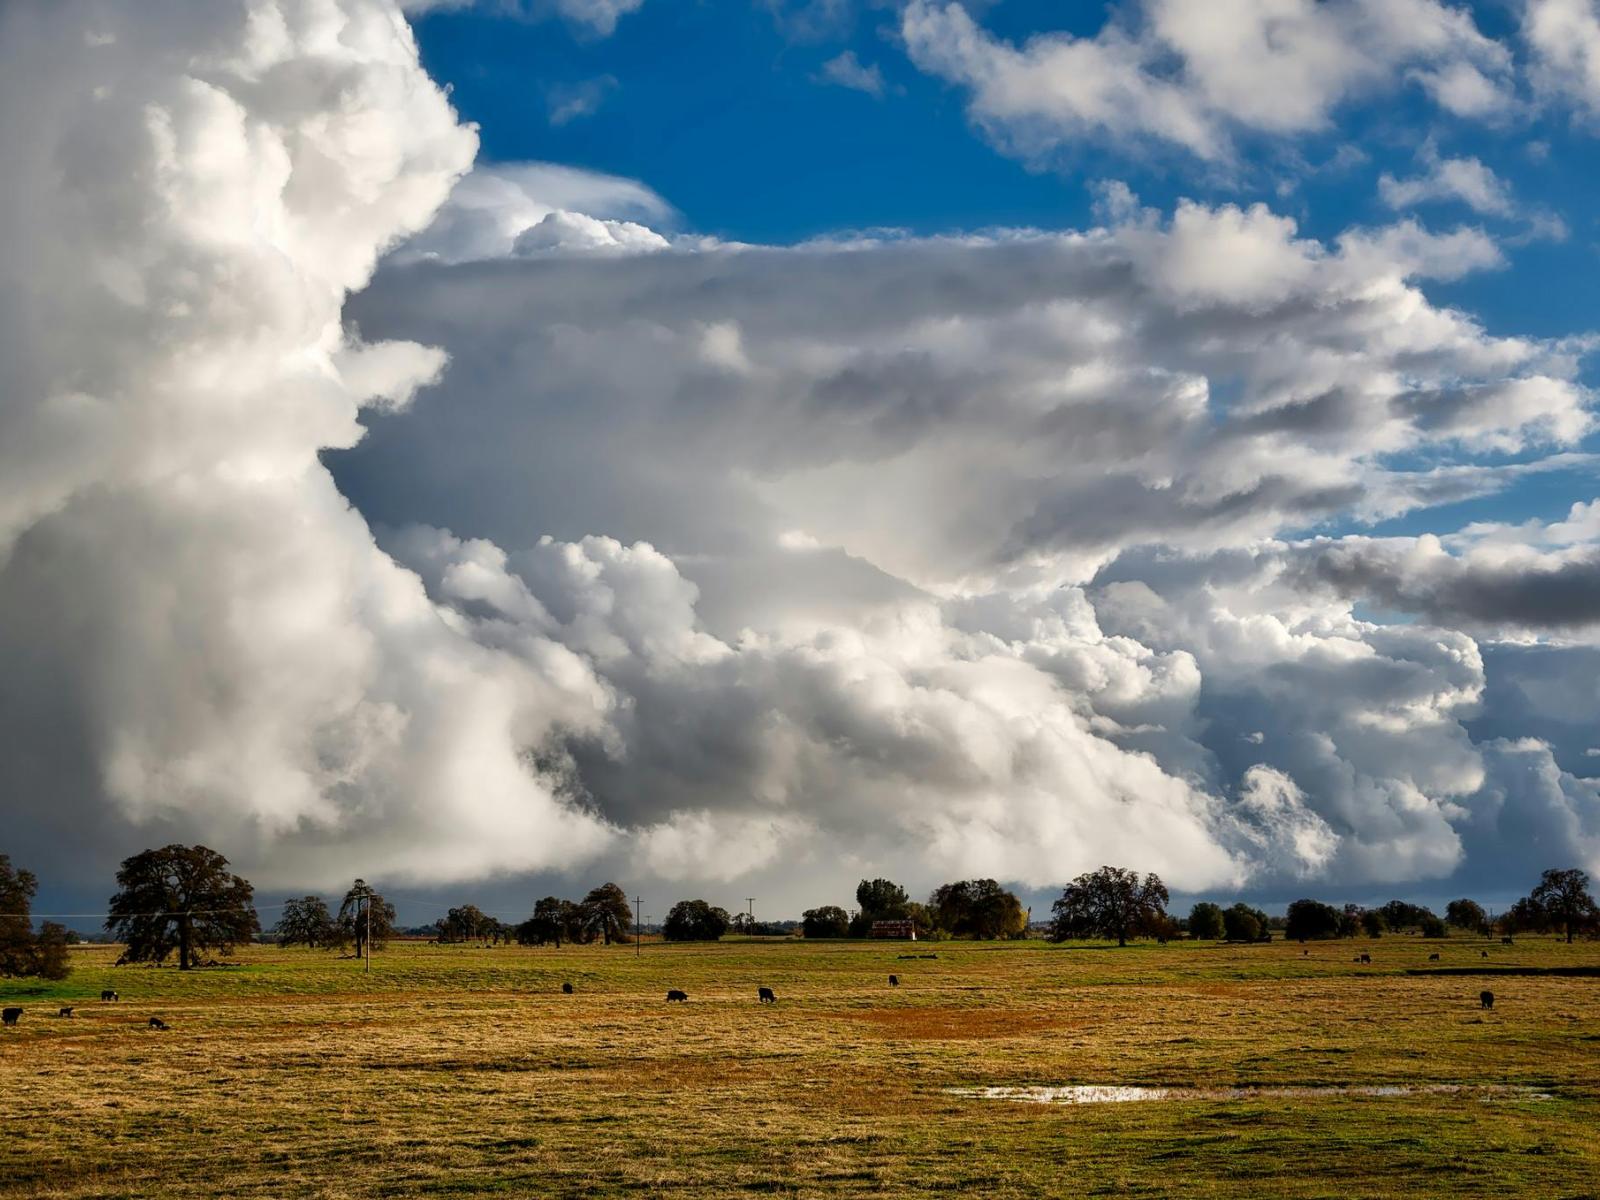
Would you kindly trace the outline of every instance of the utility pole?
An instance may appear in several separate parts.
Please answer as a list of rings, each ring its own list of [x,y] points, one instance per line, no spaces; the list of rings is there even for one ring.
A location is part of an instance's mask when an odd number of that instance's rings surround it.
[[[640,957],[642,950],[642,932],[643,920],[642,897],[636,896],[635,901],[636,931],[636,958]]]
[[[371,931],[371,903],[372,897],[369,890],[365,898],[365,973],[370,975],[372,942]]]

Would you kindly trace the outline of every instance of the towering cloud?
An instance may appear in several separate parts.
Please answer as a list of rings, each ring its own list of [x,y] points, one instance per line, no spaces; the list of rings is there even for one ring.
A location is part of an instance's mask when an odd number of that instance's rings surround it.
[[[393,5],[372,0],[198,1],[154,7],[76,3],[6,6],[0,17],[0,145],[13,177],[0,202],[4,407],[0,412],[0,659],[0,722],[8,738],[0,782],[14,816],[8,833],[36,861],[88,840],[85,872],[128,845],[130,823],[218,840],[266,877],[327,881],[349,875],[358,860],[428,878],[552,865],[605,844],[608,827],[560,800],[529,764],[530,751],[563,725],[592,727],[609,702],[603,684],[561,647],[529,648],[528,664],[475,646],[432,607],[417,580],[383,555],[317,459],[322,450],[355,442],[363,406],[401,407],[445,365],[441,352],[408,342],[366,343],[340,325],[345,294],[365,283],[381,250],[426,223],[472,158],[475,141],[419,66],[409,27]]]

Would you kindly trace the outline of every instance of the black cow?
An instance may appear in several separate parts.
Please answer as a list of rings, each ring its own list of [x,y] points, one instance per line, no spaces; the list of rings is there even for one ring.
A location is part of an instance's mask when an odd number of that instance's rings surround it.
[[[74,1006],[69,1005],[60,1007],[58,1012],[58,1016],[64,1018],[72,1018],[74,1011]]]
[[[1502,937],[1501,941],[1502,945],[1506,945],[1509,946],[1514,944],[1514,940],[1512,936],[1507,935]]]
[[[563,994],[571,995],[574,991],[572,984],[569,982],[564,982],[562,985],[562,990]]]
[[[1440,961],[1441,957],[1439,953],[1431,953],[1429,957],[1428,961]]]
[[[689,999],[687,993],[678,989],[669,989],[666,994],[666,1000],[669,1002],[685,1002]]]
[[[100,998],[102,1002],[115,1002],[119,1000],[118,992],[108,989],[102,991]]]
[[[15,1026],[24,1010],[20,1007],[7,1007],[0,1014],[0,1021],[5,1026]]]
[[[1482,1008],[1487,1009],[1492,1009],[1494,1004],[1494,995],[1492,991],[1486,990],[1480,992],[1480,1003]]]
[[[1480,952],[1482,958],[1487,959],[1489,956],[1487,950],[1483,950]]]
[[[888,977],[889,986],[899,986],[899,981],[897,975],[891,973]]]
[[[758,1001],[762,1003],[776,1003],[776,997],[774,991],[768,987],[762,986],[758,988]]]
[[[149,1028],[157,1030],[165,1031],[170,1028],[161,1018],[153,1016],[149,1019]]]

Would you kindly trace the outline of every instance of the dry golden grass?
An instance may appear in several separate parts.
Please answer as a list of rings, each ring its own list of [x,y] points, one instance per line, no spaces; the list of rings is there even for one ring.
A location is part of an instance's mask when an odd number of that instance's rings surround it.
[[[937,960],[898,960],[896,944],[736,942],[704,947],[473,950],[406,944],[377,957],[369,980],[354,962],[312,952],[251,948],[239,967],[197,972],[110,967],[113,953],[85,948],[65,985],[0,988],[0,1001],[27,1008],[22,1024],[0,1036],[0,1081],[7,1137],[0,1144],[0,1197],[726,1196],[983,1195],[1579,1196],[1600,1194],[1600,977],[1414,975],[1437,945],[1390,937],[1370,946],[1373,966],[1353,965],[1350,943],[1321,946],[1081,948],[939,943]],[[950,1095],[948,1087],[1077,1083],[1171,1085],[1522,1084],[1549,1091],[1549,1100],[1439,1096],[1263,1098],[1070,1107],[999,1103]],[[1600,965],[1600,946],[1526,942],[1481,961],[1478,943],[1452,938],[1440,967]],[[757,984],[775,987],[778,1005],[756,1004]],[[104,985],[122,992],[118,1006],[92,1000]],[[685,987],[690,1003],[666,1005],[665,988]],[[1477,1007],[1485,985],[1500,998],[1491,1013]],[[146,1027],[152,1013],[172,1024],[165,1035]],[[76,1001],[74,1020],[47,1015]]]

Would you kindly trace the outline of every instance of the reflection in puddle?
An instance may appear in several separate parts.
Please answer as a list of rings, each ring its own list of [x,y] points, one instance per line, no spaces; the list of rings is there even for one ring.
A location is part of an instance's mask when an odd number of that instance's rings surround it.
[[[1530,1087],[1425,1084],[1419,1085],[1356,1085],[1224,1087],[1159,1087],[1092,1085],[1044,1086],[998,1086],[942,1089],[948,1094],[971,1098],[1028,1103],[1076,1105],[1152,1101],[1219,1100],[1245,1100],[1266,1098],[1456,1096],[1488,1102],[1499,1100],[1550,1100],[1552,1095]]]

